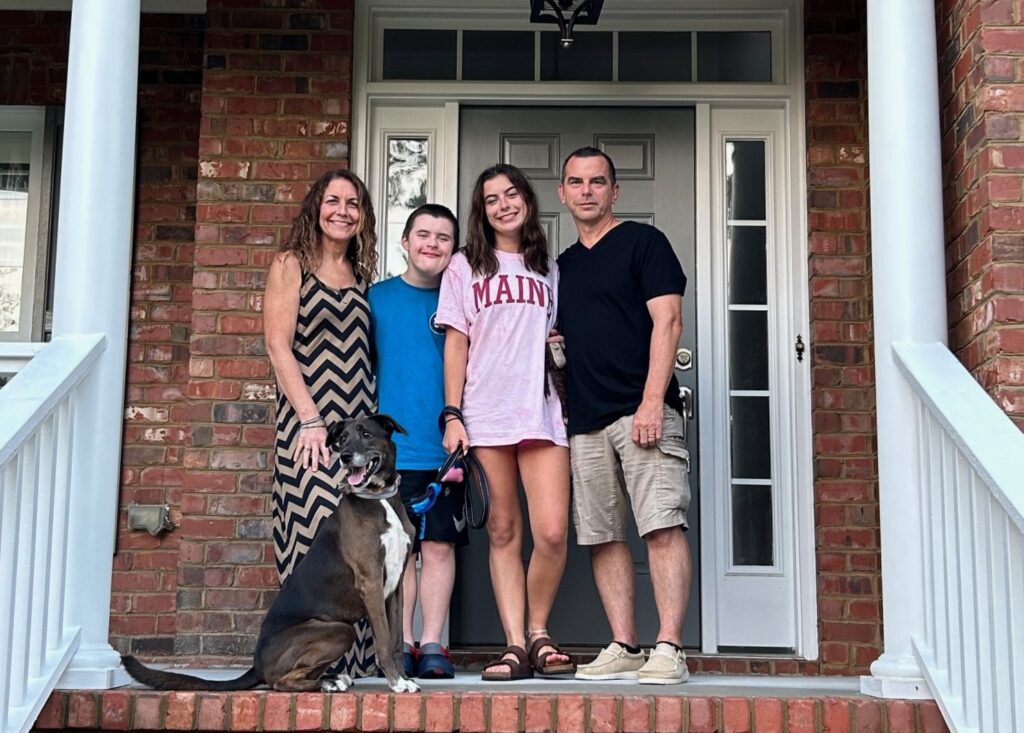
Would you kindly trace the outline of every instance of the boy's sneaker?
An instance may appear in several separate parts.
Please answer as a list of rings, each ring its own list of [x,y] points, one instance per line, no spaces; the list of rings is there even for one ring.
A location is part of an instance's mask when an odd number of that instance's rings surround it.
[[[642,684],[677,684],[685,682],[689,676],[685,655],[683,651],[668,643],[660,642],[650,654],[646,664],[637,672],[638,682]]]
[[[579,665],[575,674],[576,679],[595,680],[637,679],[638,672],[644,665],[644,655],[642,651],[631,653],[618,643],[614,641],[602,650],[592,662]]]

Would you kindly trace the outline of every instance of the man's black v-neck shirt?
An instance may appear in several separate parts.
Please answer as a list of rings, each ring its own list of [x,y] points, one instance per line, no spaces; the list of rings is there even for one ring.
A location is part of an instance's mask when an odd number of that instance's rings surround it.
[[[559,295],[558,328],[565,337],[569,423],[568,434],[580,434],[603,428],[621,417],[635,412],[641,402],[648,373],[653,322],[646,304],[650,299],[669,294],[684,295],[686,277],[669,241],[661,231],[646,224],[624,221],[613,228],[590,249],[578,241],[559,256]],[[665,394],[665,402],[681,412],[683,408],[674,372]]]

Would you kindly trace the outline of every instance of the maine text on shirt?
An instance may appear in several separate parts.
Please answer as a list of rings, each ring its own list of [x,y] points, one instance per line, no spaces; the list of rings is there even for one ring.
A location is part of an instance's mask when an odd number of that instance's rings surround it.
[[[550,315],[552,304],[552,290],[545,280],[527,275],[515,275],[499,274],[492,277],[487,277],[473,283],[474,307],[477,313],[484,308],[505,304],[523,304],[536,305],[546,309]]]

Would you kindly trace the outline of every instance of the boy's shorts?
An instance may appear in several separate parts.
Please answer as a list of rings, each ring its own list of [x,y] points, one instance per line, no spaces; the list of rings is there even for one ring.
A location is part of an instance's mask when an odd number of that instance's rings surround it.
[[[663,416],[663,437],[655,447],[643,448],[632,442],[633,414],[624,416],[602,429],[572,436],[570,440],[573,487],[572,510],[579,545],[594,545],[614,541],[627,541],[628,512],[632,511],[639,534],[643,536],[655,530],[678,526],[687,529],[686,514],[690,504],[689,455],[684,436],[683,417],[673,408],[665,406]]]
[[[458,485],[445,484],[443,490],[432,507],[426,514],[426,525],[422,541],[431,541],[452,543],[456,547],[468,545],[468,532],[464,516],[463,497]],[[420,536],[421,516],[411,509],[412,501],[422,496],[428,487],[437,478],[437,471],[423,470],[400,470],[400,494],[408,516],[415,530],[415,534],[411,552],[419,553],[421,540]]]

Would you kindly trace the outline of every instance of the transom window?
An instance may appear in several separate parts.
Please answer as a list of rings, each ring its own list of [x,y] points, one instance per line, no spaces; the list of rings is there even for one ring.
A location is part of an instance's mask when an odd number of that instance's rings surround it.
[[[562,48],[555,30],[508,30],[395,27],[382,29],[377,81],[527,81],[764,83],[773,81],[773,35],[771,30],[576,30],[572,47]]]

